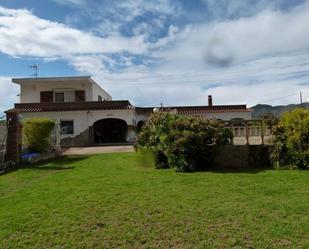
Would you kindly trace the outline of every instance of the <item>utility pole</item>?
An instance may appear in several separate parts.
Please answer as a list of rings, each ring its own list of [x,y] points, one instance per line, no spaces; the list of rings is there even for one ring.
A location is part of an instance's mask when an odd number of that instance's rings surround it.
[[[300,90],[300,103],[302,107],[303,105],[302,92]]]

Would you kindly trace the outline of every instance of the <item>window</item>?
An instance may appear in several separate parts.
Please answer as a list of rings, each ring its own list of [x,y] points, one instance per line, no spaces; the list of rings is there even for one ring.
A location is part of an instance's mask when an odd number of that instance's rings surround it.
[[[64,92],[55,92],[55,102],[64,102]]]
[[[72,119],[71,121],[61,121],[60,124],[60,128],[61,134],[74,134],[73,123]]]
[[[85,101],[85,91],[75,91],[75,101]]]
[[[102,101],[102,96],[98,95],[98,101]]]
[[[43,91],[45,92],[40,92],[40,102],[42,103],[53,102],[53,92],[51,91]]]

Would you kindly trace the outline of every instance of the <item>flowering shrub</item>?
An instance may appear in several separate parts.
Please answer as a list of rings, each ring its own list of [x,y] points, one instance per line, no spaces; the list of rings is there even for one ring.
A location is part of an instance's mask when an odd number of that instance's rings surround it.
[[[154,113],[146,123],[138,137],[136,147],[137,150],[148,149],[152,151],[155,157],[155,163],[157,168],[166,167],[170,167],[182,172],[187,171],[194,171],[194,170],[209,166],[212,161],[215,152],[216,146],[231,143],[233,137],[232,133],[229,129],[225,128],[217,121],[204,119],[197,117],[186,117],[172,114],[159,111],[161,112]]]
[[[303,109],[296,109],[292,111],[285,113],[281,118],[275,131],[274,135],[274,150],[272,156],[273,161],[276,167],[284,167],[305,169],[309,169],[309,110]]]

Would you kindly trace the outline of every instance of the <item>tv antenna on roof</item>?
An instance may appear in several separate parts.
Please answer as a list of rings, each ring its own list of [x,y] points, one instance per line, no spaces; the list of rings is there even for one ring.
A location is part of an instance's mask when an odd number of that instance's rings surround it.
[[[33,76],[36,78],[38,77],[38,65],[36,64],[32,64],[34,65],[31,65],[28,67],[34,70],[34,74],[30,75]]]

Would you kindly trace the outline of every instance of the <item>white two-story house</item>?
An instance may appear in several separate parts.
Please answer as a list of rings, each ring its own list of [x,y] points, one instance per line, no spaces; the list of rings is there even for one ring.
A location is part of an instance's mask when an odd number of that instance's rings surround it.
[[[99,144],[122,143],[131,142],[135,140],[137,132],[153,111],[154,107],[135,107],[127,100],[115,100],[89,76],[84,76],[80,77],[59,77],[37,78],[18,78],[12,79],[12,82],[20,85],[20,103],[16,103],[13,109],[8,110],[7,113],[16,112],[22,120],[34,117],[45,117],[56,121],[62,146],[89,146]],[[223,120],[239,119],[244,120],[251,120],[251,110],[244,105],[212,105],[212,96],[209,96],[208,105],[202,106],[174,106],[167,108],[175,113],[182,115],[201,116],[207,118],[213,118]]]

